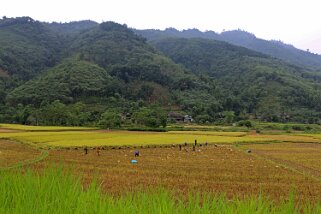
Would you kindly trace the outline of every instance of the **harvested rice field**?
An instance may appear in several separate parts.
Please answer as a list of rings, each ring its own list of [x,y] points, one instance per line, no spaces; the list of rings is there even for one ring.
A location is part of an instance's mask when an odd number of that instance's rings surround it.
[[[157,187],[164,187],[174,192],[185,194],[193,192],[207,192],[221,194],[225,194],[229,197],[237,197],[256,196],[262,193],[276,201],[287,199],[291,191],[295,193],[296,200],[320,202],[321,188],[321,146],[319,138],[315,135],[285,134],[266,135],[246,132],[182,131],[165,132],[142,132],[89,130],[79,131],[54,131],[29,131],[23,130],[15,131],[11,129],[1,128],[6,130],[0,132],[0,170],[7,170],[21,165],[25,168],[30,168],[36,171],[40,171],[53,164],[59,164],[67,168],[71,168],[76,175],[82,176],[84,185],[90,183],[95,177],[104,192],[119,195],[128,191],[145,190]],[[138,149],[141,154],[136,158],[134,154]],[[193,147],[195,138],[198,146]],[[85,155],[85,148],[89,150]],[[134,159],[138,163],[131,163]]]
[[[117,149],[101,150],[98,157],[97,150],[89,150],[86,156],[83,150],[78,150],[72,149],[54,150],[50,151],[50,155],[46,160],[35,165],[35,167],[42,167],[53,162],[58,163],[62,163],[66,165],[76,167],[77,171],[84,175],[86,181],[90,181],[94,176],[98,176],[100,183],[105,191],[117,194],[124,192],[145,188],[161,186],[174,190],[185,193],[192,191],[203,191],[221,193],[225,193],[229,196],[257,195],[261,192],[275,199],[283,199],[288,197],[290,191],[294,191],[301,201],[307,199],[315,201],[320,200],[321,190],[321,182],[313,177],[299,173],[287,168],[283,162],[272,162],[263,158],[259,158],[252,153],[248,154],[232,146],[226,145],[220,145],[214,146],[212,145],[207,147],[197,147],[194,152],[192,146],[184,147],[180,151],[179,147],[157,148],[139,148],[139,149],[141,156],[135,158],[134,153],[138,148],[126,149]],[[130,163],[132,159],[136,159],[139,163],[135,164]]]

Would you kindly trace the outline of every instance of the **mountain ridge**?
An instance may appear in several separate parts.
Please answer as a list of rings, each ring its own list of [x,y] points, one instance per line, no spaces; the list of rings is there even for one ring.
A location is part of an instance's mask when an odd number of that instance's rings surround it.
[[[63,111],[58,114],[72,114],[74,108],[81,106],[84,115],[83,124],[90,123],[97,124],[102,114],[106,111],[125,115],[132,114],[141,109],[146,112],[146,108],[160,110],[154,106],[159,106],[166,111],[174,109],[193,116],[198,123],[222,123],[232,116],[234,121],[252,118],[268,121],[286,122],[291,121],[315,123],[320,121],[321,85],[321,75],[312,68],[293,65],[271,56],[223,41],[205,38],[193,38],[200,32],[195,29],[188,33],[190,38],[166,37],[149,41],[127,26],[112,22],[97,23],[89,21],[66,23],[45,23],[33,20],[29,17],[0,19],[0,62],[0,121],[35,124],[69,123],[73,125],[72,121],[52,120],[45,113],[47,109]],[[216,35],[209,31],[206,36],[211,38]],[[174,35],[178,32],[174,29],[167,29]],[[244,34],[252,38],[256,36]]]
[[[321,55],[315,54],[305,51],[296,48],[292,45],[287,44],[280,41],[272,40],[266,40],[258,38],[253,34],[242,30],[237,30],[225,31],[221,33],[217,33],[213,31],[207,31],[203,32],[197,29],[189,29],[180,31],[173,28],[168,28],[162,31],[160,30],[149,29],[145,30],[134,30],[137,34],[141,35],[146,38],[150,41],[157,40],[163,38],[169,37],[186,38],[202,38],[223,41],[230,43],[234,45],[240,46],[266,54],[271,56],[277,58],[284,60],[290,63],[302,66],[307,66],[321,71]]]

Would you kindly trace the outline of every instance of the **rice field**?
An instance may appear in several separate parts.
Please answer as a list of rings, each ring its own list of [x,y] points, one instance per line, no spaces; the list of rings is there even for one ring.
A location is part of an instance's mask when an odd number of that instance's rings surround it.
[[[262,145],[258,144],[248,145],[246,149],[251,149],[254,153],[269,160],[275,161],[301,173],[309,175],[321,181],[321,144],[317,143],[283,143],[281,144],[272,144]]]
[[[279,134],[263,134],[247,135],[248,137],[259,138],[264,138],[271,141],[285,142],[306,143],[321,143],[321,139],[318,139],[314,136],[310,135],[294,134],[281,133]]]
[[[7,130],[24,131],[60,131],[85,130],[93,130],[98,128],[86,127],[74,127],[56,126],[37,126],[14,124],[0,124],[0,130],[3,131]]]
[[[9,139],[41,147],[80,147],[87,146],[91,147],[112,146],[135,146],[158,145],[185,144],[185,142],[190,144],[195,142],[195,138],[199,144],[207,142],[209,143],[224,144],[249,143],[260,142],[309,142],[317,143],[321,141],[314,136],[305,135],[307,136],[283,135],[256,135],[240,132],[220,132],[190,131],[186,132],[182,131],[165,132],[143,132],[121,131],[52,131],[48,132],[42,131],[40,132],[34,131],[32,132],[0,132],[0,138],[5,139]]]
[[[299,136],[308,137],[306,136],[314,138],[320,141],[321,143],[321,134],[310,133],[306,133],[304,134],[300,134],[296,135]]]
[[[0,172],[0,213],[70,213],[74,214],[87,213],[103,214],[126,213],[142,213],[140,214],[159,213],[224,213],[228,214],[241,213],[258,213],[262,214],[267,213],[271,214],[278,213],[321,213],[321,203],[312,203],[297,205],[292,194],[289,194],[288,199],[277,203],[266,197],[262,196],[258,197],[234,198],[231,200],[222,195],[215,195],[204,193],[190,194],[187,198],[181,195],[175,196],[170,191],[159,188],[150,189],[149,191],[129,192],[119,197],[108,194],[103,194],[96,182],[92,182],[87,189],[83,188],[79,178],[69,173],[64,172],[59,168],[51,168],[46,169],[42,175],[29,170],[23,174],[19,171],[15,172]]]
[[[41,155],[41,151],[28,147],[24,145],[4,140],[0,140],[0,149],[1,147],[0,154],[0,170],[26,161],[35,159],[39,156]]]
[[[320,200],[321,190],[321,182],[309,176],[305,176],[301,173],[295,172],[284,167],[282,163],[268,161],[264,159],[257,158],[254,154],[249,154],[239,150],[233,146],[229,145],[215,145],[206,147],[198,147],[194,152],[192,146],[183,147],[181,151],[179,147],[157,148],[139,148],[141,156],[134,158],[135,148],[99,150],[99,156],[96,149],[90,149],[86,156],[83,149],[69,149],[51,150],[47,159],[34,165],[35,168],[40,169],[44,168],[53,163],[64,163],[64,165],[76,167],[76,171],[83,175],[85,184],[89,182],[96,176],[101,186],[104,191],[118,195],[128,191],[137,191],[158,186],[177,191],[184,194],[195,191],[218,193],[226,193],[229,198],[235,196],[242,197],[248,195],[256,195],[262,192],[275,200],[281,200],[287,198],[289,194],[292,190],[296,192],[297,200],[307,200],[316,201]],[[139,163],[135,164],[130,163],[132,159],[136,159]]]
[[[0,138],[9,139],[42,147],[77,147],[88,146],[92,147],[103,146],[125,146],[164,145],[190,143],[194,143],[195,139],[200,143],[204,144],[205,142],[212,143],[220,143],[224,144],[248,142],[269,141],[272,139],[257,136],[255,137],[246,135],[246,133],[235,132],[198,132],[200,131],[192,132],[155,132],[142,132],[120,131],[72,131],[58,132],[52,131],[50,132],[22,132],[0,133]]]
[[[214,196],[225,194],[224,203],[236,198],[241,201],[253,201],[257,196],[265,195],[264,203],[273,204],[281,204],[288,200],[292,191],[294,195],[293,202],[296,208],[310,203],[314,204],[321,203],[321,145],[319,135],[298,133],[288,134],[259,134],[251,132],[187,131],[154,132],[106,131],[100,130],[68,131],[35,131],[4,129],[9,131],[0,131],[0,173],[9,171],[8,169],[23,166],[23,170],[32,169],[33,172],[42,172],[54,163],[59,164],[64,168],[72,168],[73,174],[80,178],[82,187],[88,187],[95,177],[99,186],[100,195],[110,195],[109,201],[116,201],[125,195],[139,192],[145,195],[151,189],[161,187],[174,198],[169,200],[177,201],[177,195],[184,198],[198,193],[211,195],[216,200],[220,199]],[[140,153],[139,157],[133,156],[137,149]],[[197,146],[193,149],[194,139],[197,139]],[[180,148],[178,144],[183,145],[186,141],[188,145]],[[85,154],[84,146],[88,147],[88,154]],[[138,160],[136,164],[130,163],[133,159]],[[205,145],[206,140],[210,145]],[[302,213],[302,208],[297,212]],[[251,153],[246,152],[251,149]]]
[[[114,131],[92,130],[94,128],[78,127],[61,127],[29,126],[10,124],[0,124],[0,139],[9,139],[41,147],[80,147],[87,146],[91,147],[112,146],[135,146],[158,145],[166,145],[175,144],[194,143],[195,139],[199,143],[209,142],[207,143],[225,144],[250,143],[259,142],[300,142],[321,143],[321,134],[290,134],[286,133],[272,134],[258,134],[251,132],[200,131],[176,131],[162,132]]]

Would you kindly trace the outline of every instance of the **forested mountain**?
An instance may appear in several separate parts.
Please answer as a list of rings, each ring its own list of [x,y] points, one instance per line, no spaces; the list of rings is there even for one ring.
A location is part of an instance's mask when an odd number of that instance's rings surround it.
[[[6,73],[7,75],[19,78],[23,80],[27,80],[37,75],[46,69],[55,65],[61,58],[61,52],[63,48],[63,43],[62,39],[43,24],[28,17],[22,17],[20,18],[3,18],[0,22],[0,67],[2,71],[1,73]]]
[[[43,101],[50,102],[57,100],[59,100],[65,103],[73,103],[76,98],[87,96],[97,96],[103,93],[104,88],[108,85],[109,76],[105,70],[94,64],[83,61],[73,60],[69,60],[47,71],[45,74],[27,82],[16,88],[7,96],[7,101],[12,105],[16,105],[20,103],[25,105],[27,104],[31,104],[38,107]]]
[[[144,41],[144,39],[136,35],[124,26],[111,22],[107,22],[83,32],[74,36],[72,40],[66,44],[68,51],[65,51],[65,57],[70,59],[68,62],[63,62],[39,77],[26,83],[15,89],[8,96],[8,100],[12,103],[20,103],[38,105],[43,101],[50,102],[58,99],[67,103],[80,96],[96,90],[99,96],[111,96],[115,93],[119,93],[124,97],[131,99],[136,99],[145,98],[149,100],[157,88],[157,96],[162,97],[163,93],[167,94],[167,89],[179,88],[182,81],[187,77],[195,78],[195,83],[197,78],[191,74],[186,73],[182,68],[174,63],[169,59],[159,53]],[[72,87],[76,87],[78,91],[74,91]],[[147,95],[144,94],[144,90],[147,90]],[[92,86],[88,90],[88,85]],[[106,73],[102,76],[103,71]],[[59,92],[55,91],[59,88]]]
[[[319,117],[321,106],[321,88],[320,82],[316,82],[306,78],[310,73],[303,68],[291,65],[265,55],[243,48],[234,46],[224,42],[214,41],[203,39],[179,39],[172,38],[155,41],[152,43],[156,48],[160,50],[176,62],[183,65],[192,71],[197,74],[206,74],[216,80],[224,91],[229,91],[225,96],[230,96],[231,104],[231,110],[236,112],[239,110],[255,115],[260,118],[269,119],[280,117],[284,119],[291,117],[299,118],[307,109],[311,109],[310,114]]]
[[[85,30],[98,26],[99,24],[93,21],[89,20],[85,20],[83,21],[75,21],[67,23],[59,23],[55,22],[49,23],[43,23],[49,27],[49,28],[57,33],[62,34],[72,34],[79,33]]]
[[[68,108],[74,108],[74,104],[79,102],[87,107],[88,122],[98,122],[100,115],[109,109],[124,114],[132,114],[145,106],[155,106],[151,109],[158,109],[155,105],[169,108],[178,104],[173,99],[171,92],[177,90],[187,90],[192,86],[196,88],[204,87],[200,82],[198,77],[182,67],[178,65],[146,43],[145,39],[137,35],[125,26],[110,22],[103,23],[99,25],[89,22],[62,24],[61,28],[57,23],[52,24],[37,22],[28,17],[12,19],[5,18],[0,21],[1,26],[0,31],[2,47],[0,51],[0,87],[1,91],[0,120],[6,122],[36,123],[50,124],[54,121],[60,124],[74,124],[73,121],[64,120],[49,120],[44,109],[62,109],[66,116],[60,112],[52,115],[61,115],[65,118],[74,118]],[[153,112],[145,109],[145,114]],[[54,56],[46,55],[47,51]],[[39,60],[35,64],[32,60]],[[67,26],[72,27],[69,31]]]
[[[200,123],[210,122],[227,123],[250,118],[255,118],[268,121],[292,121],[316,123],[320,121],[321,85],[321,75],[314,69],[293,65],[252,50],[212,39],[216,34],[212,32],[206,33],[207,39],[196,38],[200,31],[194,30],[188,32],[190,39],[159,37],[158,32],[151,43],[135,33],[125,25],[109,22],[98,24],[91,21],[64,23],[44,23],[33,20],[29,17],[13,18],[4,17],[0,22],[0,122],[15,122],[31,124],[62,125],[100,125],[104,127],[117,127],[124,123],[157,127],[166,124],[166,113],[172,110],[191,115]],[[172,34],[182,34],[174,29],[170,29]]]
[[[224,41],[235,45],[240,46],[278,58],[283,60],[289,63],[313,68],[321,72],[321,55],[315,54],[295,48],[294,46],[286,44],[280,41],[273,40],[269,41],[257,38],[254,34],[249,33],[245,31],[239,30],[225,31],[220,34],[210,31],[202,32],[197,29],[191,29],[180,31],[173,28],[168,28],[163,31],[159,30],[134,30],[137,34],[141,35],[151,41],[169,37],[184,38],[201,38]]]

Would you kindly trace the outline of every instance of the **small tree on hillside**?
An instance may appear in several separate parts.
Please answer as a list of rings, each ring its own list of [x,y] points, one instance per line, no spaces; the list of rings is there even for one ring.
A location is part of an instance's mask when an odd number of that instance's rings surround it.
[[[108,110],[102,114],[98,124],[101,128],[120,128],[121,126],[121,117],[119,112],[110,110]]]
[[[132,117],[135,123],[139,125],[142,125],[155,128],[162,126],[162,127],[166,127],[167,123],[167,119],[166,112],[160,108],[158,107],[152,107],[146,108],[148,107],[143,107],[138,110],[139,111],[134,112],[133,116]]]

